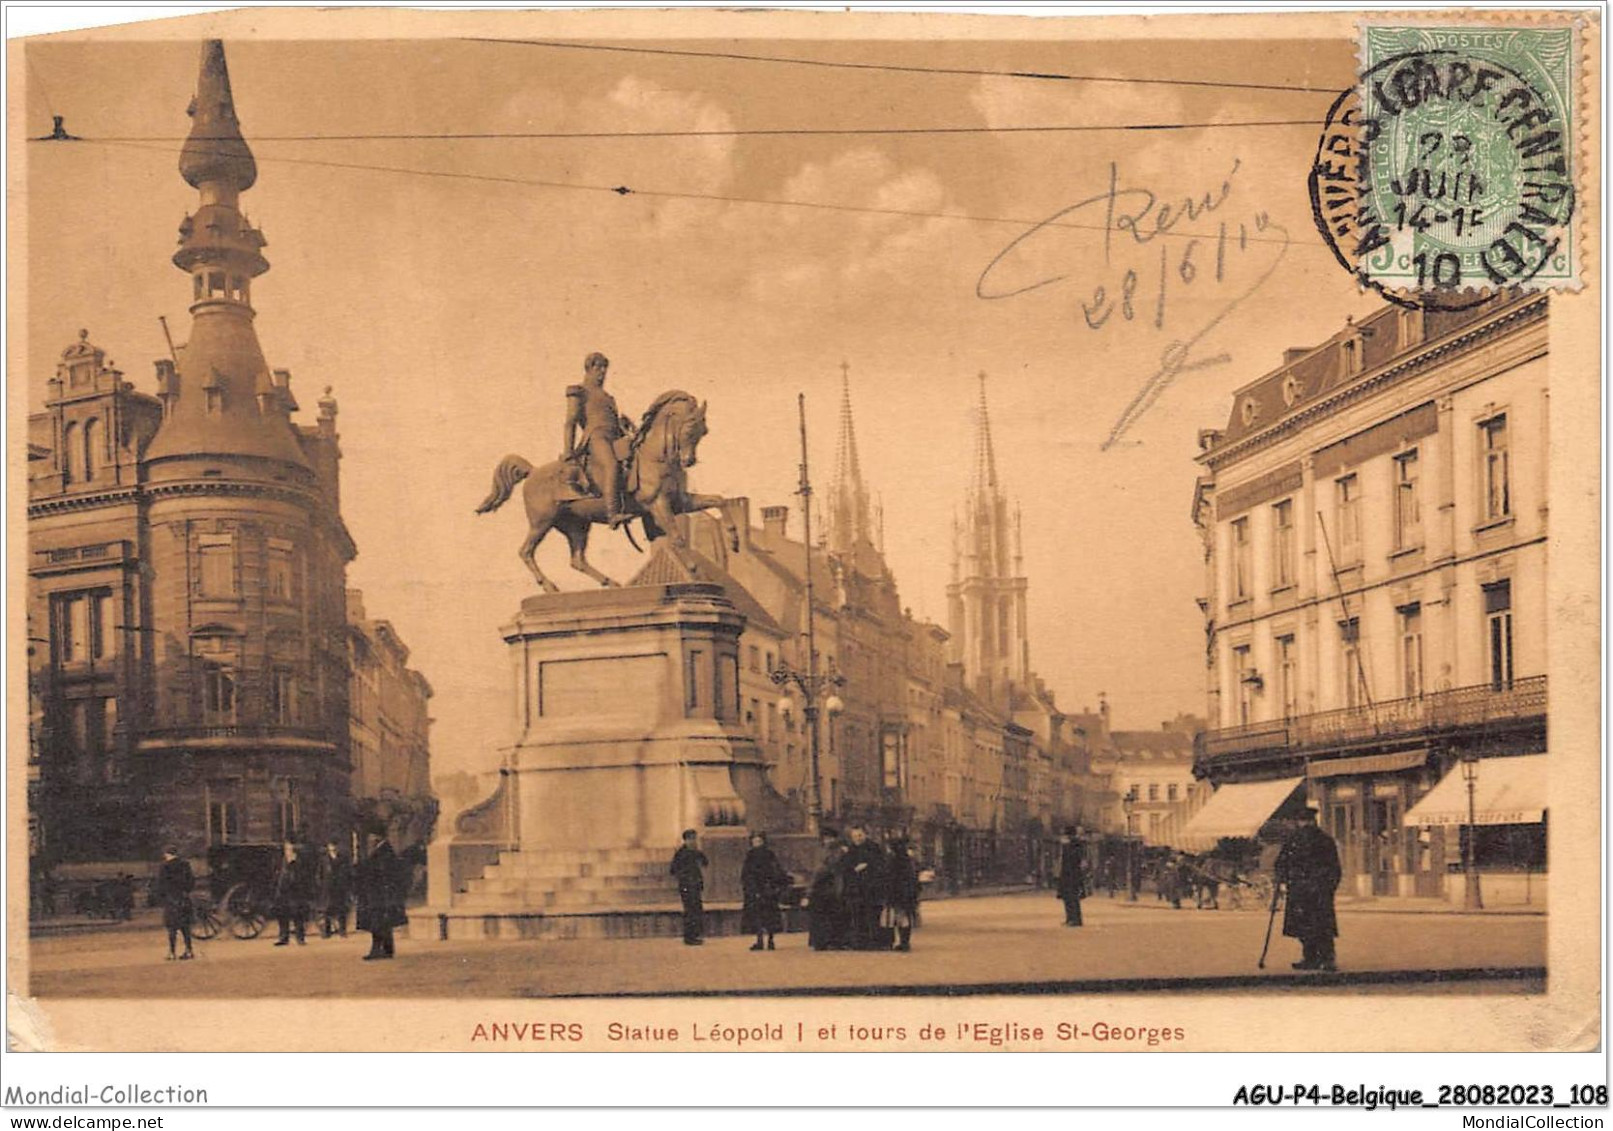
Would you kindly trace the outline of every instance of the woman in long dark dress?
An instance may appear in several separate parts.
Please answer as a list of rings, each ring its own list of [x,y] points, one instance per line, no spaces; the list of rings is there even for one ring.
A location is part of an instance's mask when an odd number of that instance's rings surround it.
[[[1084,852],[1078,829],[1069,825],[1060,838],[1062,849],[1061,863],[1057,894],[1064,904],[1066,916],[1065,926],[1082,926],[1081,901],[1087,894],[1084,867]]]
[[[910,950],[912,931],[917,924],[920,889],[917,864],[911,856],[909,842],[904,838],[897,838],[891,842],[891,853],[886,872],[885,906],[896,934],[895,950],[905,952]]]
[[[742,930],[757,936],[751,951],[775,950],[774,936],[782,927],[778,897],[790,886],[790,879],[767,842],[766,833],[756,830],[750,837],[750,848],[742,864],[741,881],[743,895]]]
[[[820,835],[824,856],[813,878],[809,894],[809,943],[813,950],[845,949],[847,945],[847,927],[843,896],[843,867],[845,848],[834,830],[824,829]]]

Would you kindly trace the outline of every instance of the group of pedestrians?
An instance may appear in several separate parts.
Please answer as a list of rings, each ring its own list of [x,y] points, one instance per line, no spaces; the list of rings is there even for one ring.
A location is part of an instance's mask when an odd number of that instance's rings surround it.
[[[895,837],[885,846],[875,843],[862,825],[852,825],[843,839],[836,830],[824,828],[819,835],[823,855],[808,892],[809,945],[815,950],[910,950],[912,933],[917,924],[920,885],[917,864],[905,837]]]
[[[407,923],[406,902],[411,869],[397,854],[385,833],[374,836],[369,850],[356,868],[333,839],[316,852],[288,838],[282,845],[282,858],[274,879],[273,906],[279,929],[276,945],[305,944],[309,919],[318,913],[321,938],[346,937],[355,895],[357,908],[356,928],[371,934],[371,946],[364,961],[390,959],[395,956],[394,929]]]
[[[851,826],[843,839],[837,830],[824,828],[820,835],[822,857],[809,886],[806,903],[809,923],[809,945],[815,950],[910,950],[913,929],[917,926],[920,885],[918,868],[906,839],[898,836],[883,846],[873,841],[864,826]],[[741,931],[755,939],[751,952],[776,950],[776,935],[783,930],[783,904],[794,890],[794,880],[769,844],[766,832],[752,831],[740,876],[742,895]],[[683,942],[687,945],[704,945],[704,873],[710,862],[699,846],[697,830],[685,830],[668,869],[677,883],[683,914]]]
[[[277,920],[278,934],[274,946],[305,945],[310,921],[316,919],[321,938],[346,938],[356,896],[356,928],[371,934],[371,947],[364,960],[391,959],[395,953],[394,930],[407,922],[406,903],[413,865],[399,857],[385,834],[373,837],[369,851],[356,867],[334,838],[319,849],[286,837],[268,889],[270,914]],[[165,849],[152,891],[152,901],[162,908],[169,960],[189,960],[195,957],[193,940],[195,872],[172,844]]]

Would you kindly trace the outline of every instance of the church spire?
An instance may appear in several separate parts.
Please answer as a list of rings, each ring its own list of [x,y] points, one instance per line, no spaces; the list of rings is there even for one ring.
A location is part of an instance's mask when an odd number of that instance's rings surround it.
[[[834,475],[831,483],[828,545],[832,551],[852,553],[860,541],[872,541],[872,529],[869,495],[863,482],[857,450],[849,388],[849,362],[841,363],[842,379],[842,393]]]
[[[975,460],[971,489],[973,493],[987,492],[995,493],[998,485],[986,394],[986,374],[983,370],[979,375],[979,397],[976,417]]]
[[[309,468],[288,416],[294,406],[287,377],[271,373],[255,334],[250,296],[251,281],[269,269],[261,251],[267,242],[239,210],[239,196],[256,181],[256,164],[239,128],[222,40],[206,40],[202,46],[196,92],[188,111],[193,122],[179,159],[179,173],[199,194],[198,209],[182,221],[174,264],[192,277],[191,333],[188,343],[178,349],[174,374],[165,374],[164,419],[147,452],[147,462],[240,456]]]

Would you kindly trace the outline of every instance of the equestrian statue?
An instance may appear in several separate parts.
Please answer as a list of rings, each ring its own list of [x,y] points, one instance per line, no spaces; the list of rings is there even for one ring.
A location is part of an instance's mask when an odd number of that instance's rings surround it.
[[[707,431],[705,403],[682,391],[670,390],[655,399],[636,428],[619,410],[615,400],[604,388],[609,360],[596,351],[585,360],[583,383],[567,387],[562,458],[537,468],[519,455],[507,455],[495,469],[492,488],[475,513],[498,510],[521,482],[530,529],[518,555],[546,593],[560,591],[538,568],[535,555],[539,544],[550,531],[557,528],[569,543],[572,567],[606,587],[617,584],[589,564],[585,556],[591,525],[622,528],[637,549],[628,523],[639,518],[649,541],[665,536],[677,558],[693,577],[697,565],[674,518],[680,514],[711,509],[722,510],[730,543],[737,547],[737,533],[723,497],[689,492],[686,471],[695,464],[698,444]]]

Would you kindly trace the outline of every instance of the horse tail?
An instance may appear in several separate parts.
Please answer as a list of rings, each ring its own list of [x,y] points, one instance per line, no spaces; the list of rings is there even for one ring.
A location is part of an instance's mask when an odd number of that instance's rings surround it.
[[[518,455],[509,455],[504,458],[495,469],[492,486],[488,495],[476,509],[475,513],[480,514],[492,512],[508,500],[517,484],[528,477],[533,472],[533,464]]]

